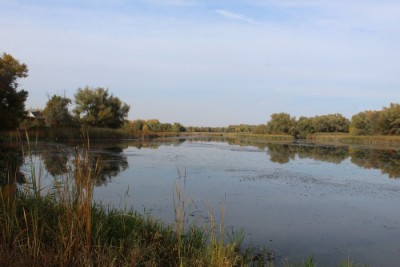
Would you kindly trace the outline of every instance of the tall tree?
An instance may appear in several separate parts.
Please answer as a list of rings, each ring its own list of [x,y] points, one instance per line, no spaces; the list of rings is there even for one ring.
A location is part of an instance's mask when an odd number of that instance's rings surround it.
[[[271,115],[271,119],[267,124],[267,128],[269,133],[274,134],[295,134],[295,131],[296,121],[295,117],[291,117],[288,113],[275,113]]]
[[[301,138],[306,138],[307,136],[308,135],[314,133],[315,131],[313,124],[313,120],[314,119],[302,116],[298,119],[296,126],[296,131]]]
[[[337,114],[330,114],[326,115],[316,116],[313,119],[313,126],[315,131],[318,132],[330,132],[328,133],[337,132],[349,132],[349,129],[350,121],[339,113],[335,113]]]
[[[5,130],[12,129],[19,126],[20,121],[26,116],[25,103],[29,92],[23,90],[18,91],[18,87],[17,78],[24,78],[28,76],[28,69],[26,65],[21,63],[9,54],[4,53],[0,58],[0,130]]]
[[[69,98],[53,95],[48,101],[45,108],[43,112],[43,116],[45,120],[47,126],[53,127],[57,127],[69,125],[72,121],[72,117],[68,109],[69,104],[71,104],[71,100]]]
[[[389,107],[384,107],[380,114],[379,119],[379,125],[381,133],[387,135],[400,134],[400,104],[391,103]]]
[[[108,89],[98,87],[93,89],[88,87],[83,88],[79,88],[75,96],[76,107],[73,111],[79,119],[85,124],[97,127],[120,128],[124,123],[126,117],[127,117],[130,107],[118,98],[108,94]]]

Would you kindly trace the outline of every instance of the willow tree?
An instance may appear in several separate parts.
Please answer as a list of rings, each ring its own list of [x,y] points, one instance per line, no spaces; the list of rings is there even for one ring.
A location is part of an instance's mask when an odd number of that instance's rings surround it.
[[[122,102],[119,98],[109,94],[108,90],[100,87],[94,88],[84,87],[86,88],[79,88],[75,96],[75,102],[76,106],[74,110],[75,115],[80,119],[82,123],[95,127],[116,128],[122,127],[128,114],[130,108],[127,104]]]
[[[384,107],[382,111],[380,112],[379,121],[379,127],[382,134],[387,135],[392,135],[396,134],[396,135],[400,134],[400,104],[392,103],[391,103],[389,107]]]
[[[282,113],[273,113],[270,120],[267,124],[267,129],[269,133],[274,134],[295,134],[295,131],[296,121],[295,117],[291,117],[288,113]]]
[[[4,53],[0,58],[0,130],[6,130],[13,129],[19,126],[19,124],[26,114],[25,107],[25,102],[29,93],[24,90],[18,90],[17,78],[24,78],[28,76],[28,69],[26,65],[13,58],[10,54]]]

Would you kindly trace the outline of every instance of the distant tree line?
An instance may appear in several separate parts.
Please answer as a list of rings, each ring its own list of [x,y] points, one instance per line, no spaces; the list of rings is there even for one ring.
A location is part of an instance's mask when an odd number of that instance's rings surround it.
[[[174,124],[168,123],[162,123],[157,119],[153,119],[147,120],[137,119],[139,120],[129,121],[126,127],[128,127],[129,132],[136,136],[139,135],[148,135],[152,133],[157,133],[178,132],[184,132],[187,130],[184,126],[177,122],[173,123]]]
[[[319,115],[312,117],[308,117],[302,116],[297,119],[289,114],[284,112],[272,114],[270,119],[266,124],[254,125],[243,124],[237,125],[231,125],[225,128],[223,132],[232,133],[274,134],[285,134],[294,136],[298,138],[305,138],[309,135],[315,133],[349,133],[353,135],[400,135],[400,104],[391,103],[389,107],[385,107],[379,111],[364,111],[352,116],[351,121],[339,113],[324,115]]]
[[[307,135],[318,132],[329,133],[336,133],[338,132],[347,133],[349,130],[350,121],[339,113],[334,114],[322,115],[312,117],[308,117],[302,116],[298,119],[295,118],[286,113],[275,113],[271,115],[271,119],[266,125],[265,129],[265,133],[274,134],[287,134],[302,138],[308,137]]]
[[[302,138],[306,138],[309,134],[318,133],[349,133],[353,135],[400,135],[400,104],[391,103],[389,107],[385,107],[381,110],[375,111],[364,111],[356,114],[349,120],[339,113],[324,115],[320,115],[312,117],[306,117],[302,116],[297,119],[291,116],[287,113],[275,113],[271,115],[271,119],[267,124],[250,127],[249,125],[246,129],[252,129],[250,132],[260,134],[287,134]]]

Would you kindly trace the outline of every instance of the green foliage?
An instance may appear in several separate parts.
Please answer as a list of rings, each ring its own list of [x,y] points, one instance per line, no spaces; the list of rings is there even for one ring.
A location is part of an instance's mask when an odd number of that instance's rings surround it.
[[[313,120],[314,119],[301,116],[297,122],[296,127],[296,131],[299,135],[301,138],[305,138],[310,134],[315,132],[313,121]]]
[[[200,132],[217,133],[222,133],[227,131],[227,128],[223,127],[206,127],[192,126],[188,126],[190,127],[186,127],[186,131],[189,132]]]
[[[251,133],[253,130],[255,126],[246,124],[242,124],[238,125],[229,125],[224,131],[227,133]]]
[[[385,135],[391,135],[400,134],[400,104],[397,104],[391,103],[389,107],[385,107],[381,112],[379,118],[379,125],[381,133]]]
[[[297,120],[293,117],[286,113],[275,113],[271,115],[271,120],[267,124],[267,132],[271,134],[289,134],[296,137],[305,138],[310,134],[317,132],[327,132],[331,133],[338,132],[348,132],[350,121],[344,117],[340,114],[332,114],[312,117],[310,118],[302,116]]]
[[[185,132],[186,128],[181,124],[177,122],[173,124],[169,123],[161,123],[158,119],[142,120],[138,120],[130,121],[128,124],[129,131],[132,135],[137,136],[149,136],[150,134],[171,133]]]
[[[145,123],[150,131],[155,132],[159,132],[161,129],[161,124],[158,119],[149,119],[151,120],[147,120]]]
[[[48,101],[45,108],[43,112],[43,116],[45,120],[47,126],[52,127],[57,127],[70,125],[72,121],[72,117],[68,109],[69,104],[71,104],[71,100],[69,98],[53,95]]]
[[[338,132],[349,132],[349,127],[350,121],[339,113],[335,113],[337,114],[331,114],[313,117],[313,127],[315,132],[327,132],[331,133]]]
[[[186,128],[184,126],[177,122],[176,122],[172,125],[171,130],[173,132],[185,132],[186,130]]]
[[[288,113],[275,113],[271,115],[271,119],[267,124],[267,129],[270,134],[295,134],[296,121],[295,117],[291,117]]]
[[[365,111],[357,114],[352,117],[350,125],[350,133],[353,135],[375,135],[380,133],[379,124],[380,115],[381,111]]]
[[[350,128],[350,133],[353,135],[376,135],[380,134],[385,135],[400,135],[400,105],[398,104],[391,103],[389,107],[385,107],[380,111],[367,111],[361,112],[353,116],[351,121]]]
[[[96,127],[118,128],[122,127],[128,114],[130,107],[126,104],[120,101],[120,99],[108,94],[108,89],[98,88],[92,89],[88,87],[83,88],[79,88],[75,96],[76,107],[73,111],[79,119],[85,124]]]
[[[262,125],[255,126],[253,129],[252,133],[255,134],[266,134],[268,133],[268,129],[266,125],[264,124],[260,124]]]
[[[21,63],[10,55],[5,53],[0,58],[0,130],[6,130],[13,129],[17,127],[26,114],[25,109],[25,102],[29,92],[22,90],[18,91],[18,83],[16,82],[18,78],[25,78],[28,74],[28,69],[26,65]]]

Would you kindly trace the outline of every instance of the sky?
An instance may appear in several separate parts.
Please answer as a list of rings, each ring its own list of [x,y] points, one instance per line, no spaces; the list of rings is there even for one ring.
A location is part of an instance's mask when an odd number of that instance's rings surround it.
[[[269,120],[272,113],[285,112],[297,117],[339,113],[349,118],[360,111],[379,110],[393,102],[400,103],[400,1],[396,0],[142,0],[0,0],[0,53],[8,53],[29,67],[29,77],[19,80],[20,88],[29,91],[26,107],[43,108],[51,95],[64,95],[73,99],[77,89],[87,86],[92,88],[103,87],[130,106],[128,120],[158,118],[162,122],[179,122],[186,126],[226,126],[232,124],[262,124]]]

